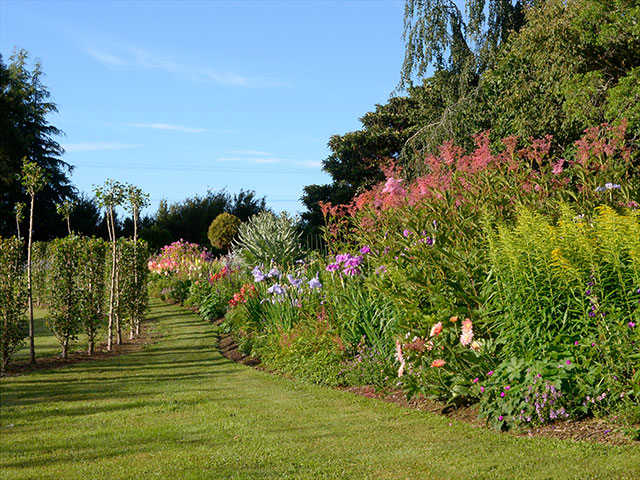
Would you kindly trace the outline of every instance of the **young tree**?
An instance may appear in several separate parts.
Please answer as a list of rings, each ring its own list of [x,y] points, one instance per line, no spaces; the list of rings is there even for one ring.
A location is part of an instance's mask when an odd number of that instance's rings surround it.
[[[17,202],[14,207],[16,219],[17,238],[21,240],[21,236],[20,225],[23,220],[24,222],[24,209],[26,208],[26,204],[23,202]]]
[[[102,186],[94,186],[94,192],[101,207],[105,208],[105,214],[107,221],[109,235],[109,239],[111,243],[111,260],[110,265],[111,269],[110,282],[108,323],[107,350],[111,351],[112,347],[114,327],[114,314],[117,310],[117,300],[116,296],[117,286],[117,251],[116,234],[115,215],[114,211],[117,206],[121,205],[124,197],[124,189],[121,183],[112,179],[107,179]],[[121,344],[122,340],[119,325],[119,320],[116,314],[115,318],[117,338],[117,343]]]
[[[51,241],[51,281],[55,287],[50,296],[49,312],[47,316],[47,323],[60,342],[62,349],[62,358],[67,360],[70,342],[76,339],[81,329],[81,293],[84,287],[80,285],[78,276],[80,264],[79,260],[82,249],[80,236],[69,236]]]
[[[149,195],[134,185],[127,185],[126,190],[126,195],[128,202],[128,208],[132,215],[134,228],[133,247],[133,265],[138,266],[138,226],[140,211],[149,205]],[[134,338],[134,335],[138,335],[140,330],[140,321],[141,313],[134,309],[134,314],[131,320],[130,339]],[[139,268],[133,268],[134,291],[138,292],[140,288]]]
[[[32,287],[32,271],[31,260],[33,227],[33,218],[35,199],[35,195],[44,188],[47,183],[47,177],[43,168],[33,162],[28,162],[25,157],[23,162],[21,179],[24,187],[30,198],[29,237],[28,235],[27,258],[27,282],[28,294],[29,328],[30,360],[33,365],[36,361],[35,353],[34,336],[33,302]]]
[[[105,269],[105,257],[107,249],[104,240],[97,238],[84,238],[78,255],[79,259],[79,269],[78,276],[80,288],[80,296],[79,301],[82,325],[88,338],[88,347],[87,354],[92,355],[94,351],[96,333],[104,318]]]
[[[66,222],[68,233],[70,236],[72,233],[70,226],[70,219],[71,213],[74,207],[74,202],[67,199],[63,202],[59,204],[56,204],[56,211]]]

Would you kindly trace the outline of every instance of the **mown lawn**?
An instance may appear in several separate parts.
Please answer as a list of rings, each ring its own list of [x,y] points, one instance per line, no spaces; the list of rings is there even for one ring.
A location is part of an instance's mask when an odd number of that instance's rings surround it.
[[[80,363],[55,370],[1,379],[0,479],[95,478],[113,479],[288,478],[456,479],[551,478],[640,479],[640,446],[616,447],[539,438],[520,438],[478,429],[442,417],[283,378],[231,363],[217,353],[215,329],[193,314],[178,307],[152,303],[151,317],[162,337],[142,351],[101,361]]]

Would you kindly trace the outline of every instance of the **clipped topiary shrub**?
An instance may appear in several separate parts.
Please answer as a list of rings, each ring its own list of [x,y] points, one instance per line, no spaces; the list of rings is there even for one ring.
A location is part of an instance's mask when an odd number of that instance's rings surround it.
[[[251,266],[262,264],[266,265],[273,261],[279,265],[291,264],[304,256],[300,238],[300,233],[296,231],[294,220],[284,212],[279,215],[275,215],[271,212],[263,212],[252,217],[245,223],[241,224],[238,230],[238,238],[234,246],[245,264]]]
[[[217,216],[212,222],[208,230],[208,238],[212,246],[218,249],[227,251],[231,248],[233,240],[235,239],[238,233],[238,228],[242,222],[239,218],[231,214],[225,212]]]

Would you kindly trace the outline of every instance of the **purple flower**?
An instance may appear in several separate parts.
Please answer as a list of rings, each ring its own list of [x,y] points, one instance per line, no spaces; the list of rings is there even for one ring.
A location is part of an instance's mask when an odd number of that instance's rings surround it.
[[[284,288],[280,285],[276,283],[277,284],[272,285],[267,291],[268,291],[268,293],[279,295],[283,295],[285,292]]]
[[[311,279],[308,283],[310,289],[321,289],[322,287],[322,285],[318,278],[318,275],[316,275],[316,277]]]
[[[633,328],[637,325],[633,322],[631,320],[628,324],[628,326],[631,328]]]
[[[259,282],[263,281],[265,278],[265,276],[258,265],[252,270],[252,274],[254,277],[254,282],[258,283]]]
[[[387,273],[387,269],[386,266],[382,265],[375,270],[376,275],[377,274]]]
[[[293,275],[289,274],[288,273],[287,278],[290,284],[296,288],[298,288],[303,284],[304,280],[295,278]]]
[[[579,341],[576,340],[574,343],[574,345],[577,345],[575,346],[579,345]]]
[[[357,267],[362,263],[363,257],[361,256],[350,256],[343,264],[347,267]]]
[[[340,264],[338,263],[330,263],[326,268],[327,271],[332,272],[337,270],[340,268]]]
[[[411,233],[411,231],[407,229],[404,229],[403,231],[403,235],[404,237],[408,237]]]
[[[369,246],[364,246],[360,249],[360,253],[365,254],[367,254],[371,252],[371,250]]]
[[[506,395],[505,392],[501,392],[500,396],[503,397]]]
[[[344,274],[348,276],[355,276],[360,274],[362,272],[356,267],[358,266],[347,266],[343,271]]]
[[[267,275],[268,278],[278,277],[282,276],[276,267],[273,267],[269,272]]]
[[[487,374],[487,376],[491,376],[494,372],[493,371],[489,371]]]
[[[499,422],[500,421],[502,421],[504,417],[501,415],[498,417]]]
[[[352,256],[349,254],[340,254],[336,256],[336,262],[338,263],[342,263],[347,261]]]
[[[566,360],[566,364],[568,365],[572,363],[571,362],[570,360]]]

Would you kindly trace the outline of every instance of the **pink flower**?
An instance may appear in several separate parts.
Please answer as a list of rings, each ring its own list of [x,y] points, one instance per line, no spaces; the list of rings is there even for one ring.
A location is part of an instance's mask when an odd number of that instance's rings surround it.
[[[475,378],[473,381],[473,383],[478,383],[479,379],[480,378]]]
[[[505,392],[501,392],[500,396],[503,397],[505,396]]]
[[[503,416],[499,416],[498,419],[500,421],[502,421],[504,417]]]
[[[468,318],[466,318],[462,323],[462,329],[463,333],[467,332],[472,330],[472,321]]]
[[[484,393],[485,389],[485,387],[481,386],[480,389],[481,393]]]
[[[464,331],[460,337],[460,342],[463,346],[467,346],[468,345],[472,342],[473,338],[473,333],[471,330],[467,331],[462,330]]]
[[[493,375],[494,372],[493,371],[489,371],[487,374],[487,376],[489,376]]]
[[[444,360],[440,359],[436,359],[431,363],[431,367],[439,368],[445,365],[446,362]]]
[[[430,337],[436,336],[437,335],[441,333],[442,329],[442,324],[443,323],[439,322],[434,325],[433,326],[430,333]]]

